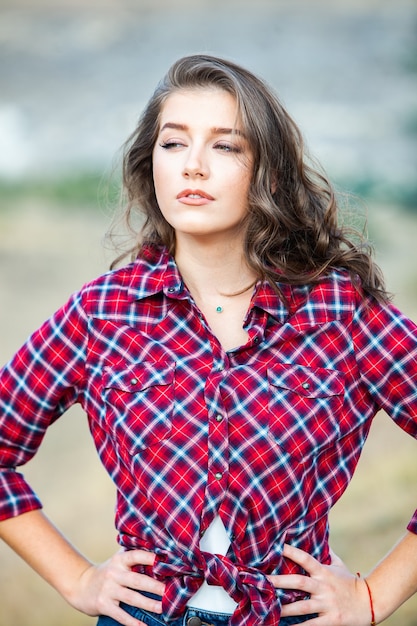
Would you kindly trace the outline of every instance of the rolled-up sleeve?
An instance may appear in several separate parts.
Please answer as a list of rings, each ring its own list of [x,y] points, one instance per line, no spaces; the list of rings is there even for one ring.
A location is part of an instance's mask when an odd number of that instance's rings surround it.
[[[25,464],[34,456],[40,445],[48,427],[74,403],[80,401],[80,394],[83,386],[87,337],[87,320],[82,304],[81,292],[75,295],[34,333],[14,356],[0,371],[0,520],[19,515],[42,506],[40,501],[21,473],[15,469]]]
[[[394,421],[406,432],[417,439],[417,325],[406,317],[395,307],[391,305],[386,306],[364,302],[362,306],[358,308],[354,330],[355,352],[362,378],[366,383],[369,393]],[[417,535],[417,510],[406,528]]]

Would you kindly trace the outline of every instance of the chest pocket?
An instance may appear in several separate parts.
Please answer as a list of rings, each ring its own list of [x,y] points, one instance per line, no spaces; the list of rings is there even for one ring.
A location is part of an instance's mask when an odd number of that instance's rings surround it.
[[[171,362],[143,362],[123,367],[123,364],[105,366],[103,374],[103,397],[106,404],[106,418],[107,424],[115,439],[117,444],[127,448],[130,454],[135,454],[159,442],[169,436],[172,426],[172,417],[174,398],[175,364]]]
[[[335,370],[288,365],[283,364],[274,366],[268,370],[269,397],[269,434],[281,448],[304,463],[312,456],[317,455],[324,447],[329,446],[340,436],[340,412],[343,405],[344,393],[344,379],[343,374]]]

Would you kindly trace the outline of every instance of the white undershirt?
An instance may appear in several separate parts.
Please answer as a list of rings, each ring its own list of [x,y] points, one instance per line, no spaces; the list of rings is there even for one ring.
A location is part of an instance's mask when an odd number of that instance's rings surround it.
[[[189,600],[188,605],[199,610],[212,611],[229,614],[233,614],[237,604],[221,586],[208,585],[205,580],[202,585],[194,596]],[[230,545],[230,541],[228,537],[223,523],[219,515],[213,521],[204,534],[200,541],[200,549],[205,552],[225,556]]]

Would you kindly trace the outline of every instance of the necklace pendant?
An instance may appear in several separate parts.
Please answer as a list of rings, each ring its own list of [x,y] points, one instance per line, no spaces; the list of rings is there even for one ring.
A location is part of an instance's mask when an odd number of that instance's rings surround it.
[[[216,308],[216,312],[218,313],[222,313],[223,311],[223,307],[221,306],[217,306]]]

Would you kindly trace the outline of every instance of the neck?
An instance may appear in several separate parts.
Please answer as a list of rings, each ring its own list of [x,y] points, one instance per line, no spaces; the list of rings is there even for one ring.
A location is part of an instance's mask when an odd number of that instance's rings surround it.
[[[177,245],[176,262],[186,284],[191,291],[199,296],[206,294],[217,295],[233,295],[249,288],[255,283],[257,278],[253,270],[249,268],[244,257],[242,245],[235,245],[229,241],[213,245]]]

